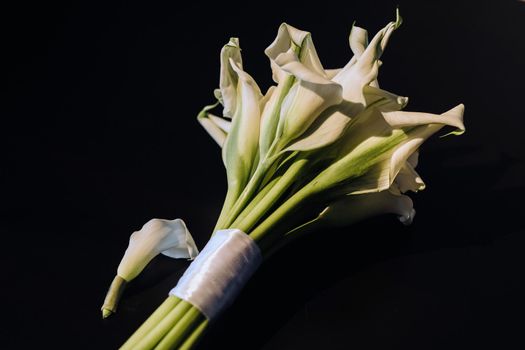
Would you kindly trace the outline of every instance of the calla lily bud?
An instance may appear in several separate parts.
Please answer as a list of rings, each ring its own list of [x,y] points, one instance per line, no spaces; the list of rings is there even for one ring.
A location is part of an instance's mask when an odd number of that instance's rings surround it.
[[[193,260],[198,254],[198,250],[192,237],[183,220],[179,219],[172,220],[152,219],[145,224],[140,230],[133,233],[130,237],[129,244],[121,261],[117,270],[117,274],[106,296],[106,298],[102,307],[103,317],[107,317],[116,311],[118,300],[126,284],[138,276],[150,261],[159,254],[178,259],[188,259]]]

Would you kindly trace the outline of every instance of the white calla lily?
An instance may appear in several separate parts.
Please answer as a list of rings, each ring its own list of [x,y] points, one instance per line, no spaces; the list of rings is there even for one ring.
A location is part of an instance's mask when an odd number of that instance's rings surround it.
[[[319,59],[314,45],[310,33],[305,31],[300,30],[284,22],[279,28],[277,36],[273,42],[268,47],[265,51],[265,53],[274,63],[278,56],[284,53],[298,51],[300,62],[305,65],[306,68],[321,76],[325,75],[323,67]],[[282,69],[278,63],[277,66],[272,67],[275,82],[279,84],[280,80],[281,74],[276,74],[276,69],[278,71]]]
[[[439,115],[429,113],[398,111],[389,112],[383,113],[383,116],[389,125],[394,128],[399,128],[416,126],[429,124],[448,125],[452,126],[457,129],[451,133],[458,135],[462,134],[465,130],[463,119],[464,105],[460,104],[451,110],[443,114]]]
[[[408,160],[401,168],[397,176],[394,181],[395,185],[402,194],[408,191],[417,192],[426,188],[426,186],[424,182]]]
[[[307,68],[304,64],[300,63],[297,56],[293,53],[285,53],[278,56],[276,62],[280,68],[295,77],[296,81],[288,93],[282,104],[277,134],[281,139],[284,144],[301,136],[323,111],[330,107],[338,104],[342,102],[342,87],[338,84],[326,78]]]
[[[419,113],[405,112],[409,114],[393,114],[389,112],[382,112],[376,109],[371,109],[367,115],[361,118],[348,130],[343,144],[338,147],[339,154],[338,159],[317,176],[315,180],[315,191],[325,190],[337,184],[344,193],[358,194],[381,191],[389,188],[400,171],[412,154],[418,150],[421,145],[426,139],[446,125],[455,126],[460,134],[464,129],[463,120],[464,106],[461,104],[446,112],[441,115],[431,115],[426,118],[432,118],[433,124],[421,125],[418,119]],[[397,115],[403,124],[403,129],[395,129],[390,125],[397,125]],[[413,118],[410,124],[407,115]],[[345,187],[340,185],[346,183]]]
[[[263,111],[261,119],[260,153],[261,159],[265,158],[277,138],[282,139],[281,148],[274,151],[279,152],[288,143],[304,132],[322,110],[341,101],[341,88],[329,79],[317,55],[310,33],[303,31],[284,23],[280,27],[276,38],[272,44],[264,51],[270,60],[274,79],[278,84]]]
[[[340,85],[328,78],[317,55],[310,33],[299,30],[284,23],[280,28],[277,38],[265,51],[272,63],[274,74],[280,85],[290,84],[289,80],[283,82],[283,76],[293,80],[292,85],[282,102],[278,115],[275,110],[270,111],[274,119],[269,118],[264,121],[273,127],[265,126],[264,137],[272,140],[276,137],[280,138],[281,142],[284,146],[291,141],[302,135],[315,120],[321,112],[331,106],[339,104],[342,100],[342,89]],[[267,131],[267,129],[275,129],[277,115],[278,119],[276,134],[272,134],[273,130]]]
[[[144,224],[140,230],[133,233],[130,237],[129,244],[119,265],[117,270],[117,274],[106,296],[102,309],[103,317],[107,317],[116,311],[118,300],[126,284],[138,276],[150,261],[159,254],[178,259],[188,259],[192,260],[197,256],[199,252],[193,239],[183,220],[179,219],[171,220],[153,219]]]
[[[224,106],[223,115],[226,117],[233,118],[237,104],[237,95],[238,76],[230,62],[233,61],[235,66],[239,66],[242,70],[242,60],[238,38],[230,38],[230,41],[222,48],[220,56],[220,63],[221,61],[219,89],[216,93],[219,100]]]
[[[222,154],[227,173],[229,183],[235,183],[239,186],[244,186],[248,179],[254,166],[258,151],[258,147],[260,119],[260,105],[263,97],[258,86],[250,75],[243,71],[234,60],[230,60],[230,65],[237,75],[237,95],[236,99],[237,103],[230,130],[225,141]]]
[[[410,197],[387,190],[376,193],[372,193],[353,196],[347,196],[331,204],[320,213],[318,218],[320,226],[329,227],[345,227],[372,217],[385,214],[395,214],[402,223],[406,225],[411,224],[415,216],[415,210],[413,207],[413,202]]]
[[[222,148],[222,157],[226,170],[228,185],[228,190],[222,212],[228,211],[238,199],[258,164],[259,152],[259,134],[261,118],[261,104],[263,104],[264,98],[258,86],[251,76],[242,70],[242,67],[234,60],[230,58],[229,65],[236,75],[237,83],[235,113],[232,118],[232,123]]]
[[[343,87],[343,98],[348,101],[364,108],[366,103],[363,91],[364,87],[376,81],[379,67],[381,63],[379,60],[384,50],[393,31],[401,25],[402,20],[397,11],[396,13],[397,17],[395,22],[391,22],[375,35],[364,51],[362,51],[362,47],[366,44],[367,35],[365,35],[365,31],[358,27],[354,27],[355,35],[350,37],[350,44],[353,51],[354,49],[354,56],[349,62],[333,79]]]
[[[376,35],[369,46],[367,31],[354,25],[349,38],[350,46],[354,55],[347,65],[342,69],[325,71],[326,77],[334,82],[341,84],[343,91],[341,96],[345,99],[335,106],[324,110],[312,123],[309,129],[304,129],[302,135],[286,146],[286,150],[295,151],[304,151],[316,149],[331,144],[341,137],[349,123],[356,118],[367,108],[373,107],[378,108],[381,104],[381,110],[391,110],[396,111],[402,109],[409,100],[405,97],[401,97],[385,91],[378,88],[377,75],[380,63],[379,58],[384,50],[390,35],[402,22],[398,14],[396,22],[392,22]],[[306,106],[305,99],[299,100]]]
[[[128,282],[135,278],[153,258],[159,254],[174,258],[191,260],[198,255],[198,250],[192,237],[183,220],[179,219],[170,220],[158,219],[150,219],[140,230],[133,233],[130,238],[128,247],[118,267],[117,274],[122,278]]]
[[[231,130],[231,126],[232,122],[223,118],[216,116],[210,113],[208,116],[213,122],[214,124],[218,126],[218,128],[222,130],[225,134],[228,134]]]
[[[299,150],[304,151],[313,150],[333,143],[341,137],[351,122],[369,113],[368,108],[374,108],[383,111],[395,111],[403,109],[408,102],[408,98],[399,96],[372,86],[365,86],[363,92],[365,99],[366,108],[364,110],[359,106],[345,101],[324,111],[314,122],[309,129],[298,139],[289,145],[285,150],[294,151]]]

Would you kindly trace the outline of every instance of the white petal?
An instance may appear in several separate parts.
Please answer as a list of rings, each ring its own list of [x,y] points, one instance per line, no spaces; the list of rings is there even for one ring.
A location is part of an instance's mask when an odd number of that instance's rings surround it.
[[[286,150],[311,150],[331,144],[340,138],[345,131],[345,129],[352,119],[360,117],[361,109],[354,104],[344,101],[340,104],[327,109],[319,116],[305,133],[286,148]],[[367,108],[376,108],[381,111],[392,111],[399,110],[405,107],[408,101],[408,98],[396,95],[387,91],[377,88],[369,86],[365,86],[363,90]]]
[[[384,28],[376,34],[365,50],[361,53],[362,47],[363,33],[360,29],[352,29],[357,31],[354,37],[358,38],[352,44],[357,53],[348,64],[344,67],[342,71],[332,79],[343,86],[343,98],[349,102],[364,106],[366,101],[363,95],[363,88],[376,80],[380,63],[379,59],[385,48],[389,38],[392,33],[400,24],[399,18],[395,22],[391,22]]]
[[[394,128],[398,128],[409,127],[428,124],[438,124],[449,125],[458,128],[458,134],[464,132],[465,128],[463,122],[464,105],[460,104],[447,112],[439,115],[429,113],[411,112],[402,111],[388,112],[383,113],[385,120]]]
[[[267,91],[265,95],[261,98],[260,103],[260,110],[263,110],[268,102],[272,96],[276,89],[276,86],[270,86]]]
[[[222,102],[224,107],[223,114],[226,117],[232,118],[235,112],[235,109],[237,105],[237,88],[238,76],[233,69],[230,61],[234,62],[236,66],[242,67],[242,61],[238,38],[231,38],[228,44],[227,44],[222,48],[220,58],[221,63],[220,76],[220,99]]]
[[[360,27],[353,25],[349,37],[349,41],[350,47],[354,55],[357,59],[362,55],[368,45],[368,32],[364,29]]]
[[[218,145],[222,148],[226,139],[227,135],[227,133],[218,126],[212,119],[208,118],[198,118],[198,121],[209,134]]]
[[[409,160],[407,160],[400,170],[396,177],[392,186],[395,186],[402,194],[408,191],[417,192],[421,190],[424,190],[426,186],[422,179],[412,166]]]
[[[270,46],[265,50],[265,54],[269,57],[271,61],[275,61],[280,54],[291,51],[295,48],[300,48],[300,61],[309,69],[315,72],[319,75],[324,76],[324,70],[319,59],[309,32],[303,31],[284,23],[279,28],[277,36]],[[280,72],[275,73],[276,67],[271,67],[274,71],[274,79],[277,83],[280,82],[281,76]]]
[[[162,248],[161,254],[169,257],[178,259],[182,258],[189,259],[193,260],[199,253],[195,243],[192,236],[186,226],[184,221],[180,219],[176,219],[172,221],[164,220],[165,224],[175,231],[179,236],[179,242],[168,247],[165,243]],[[180,244],[180,240],[183,239],[184,244]]]
[[[363,93],[364,95],[366,108],[370,108],[373,107],[385,112],[398,111],[402,109],[407,105],[408,101],[408,97],[399,96],[390,92],[368,85],[363,88]]]
[[[230,132],[232,122],[223,118],[216,116],[210,113],[208,113],[208,116],[212,122],[216,124],[220,129],[226,133],[226,134]]]
[[[230,184],[235,183],[239,190],[245,184],[249,177],[257,155],[258,151],[260,116],[260,102],[262,95],[259,88],[251,76],[245,72],[232,60],[229,61],[238,78],[236,111],[233,118],[231,128],[224,145],[222,154],[224,163],[227,171],[228,180]]]
[[[329,108],[320,114],[315,120],[306,132],[286,147],[285,151],[294,151],[298,150],[303,151],[313,150],[330,144],[338,140],[344,133],[347,126],[353,118],[354,112],[352,109],[353,105],[345,104],[343,100],[343,103]]]
[[[262,110],[261,114],[260,131],[260,153],[261,157],[265,157],[267,154],[276,136],[276,132],[279,118],[280,108],[284,96],[288,91],[290,87],[287,81],[292,81],[291,77],[279,68],[278,67],[279,72],[288,76],[282,79],[277,86],[266,94],[267,100],[262,107],[263,101],[261,101],[261,106]],[[272,62],[273,65],[277,66],[273,61]]]
[[[415,152],[423,143],[430,134],[427,136],[419,135],[414,137],[413,135],[408,141],[403,143],[395,149],[390,159],[389,172],[389,186],[398,174],[402,167],[406,164],[407,160],[411,154]]]
[[[326,69],[325,72],[326,77],[331,80],[331,79],[339,73],[342,69],[343,68],[339,68],[337,69]]]
[[[302,135],[315,121],[320,115],[324,111],[330,107],[341,103],[341,87],[335,84],[331,85],[326,85],[312,84],[302,80],[297,86],[296,90],[292,89],[283,103],[281,111],[281,122],[283,126],[282,138],[285,140],[294,140]]]
[[[279,83],[272,96],[266,104],[262,116],[260,154],[264,157],[277,137],[282,141],[278,151],[282,151],[286,144],[298,137],[309,128],[319,114],[331,106],[338,104],[341,100],[341,87],[329,79],[317,55],[310,33],[299,30],[287,24],[282,24],[274,41],[265,51],[271,62],[274,80]]]
[[[145,224],[140,231],[136,231],[131,235],[128,247],[119,265],[117,272],[119,276],[128,282],[135,278],[154,257],[161,253],[174,258],[178,258],[193,259],[198,255],[198,250],[184,222],[180,219],[170,220],[156,219],[152,219]]]
[[[298,80],[289,92],[282,104],[281,111],[281,118],[279,124],[279,130],[282,130],[281,136],[285,140],[293,140],[305,132],[320,114],[329,107],[339,104],[342,100],[342,89],[340,85],[333,82],[318,74],[299,61],[297,56],[291,52],[287,52],[278,56],[276,62],[280,66],[282,70],[292,75]]]
[[[386,189],[385,191],[375,193],[351,196],[347,196],[329,205],[320,215],[320,220],[333,227],[344,227],[371,217],[383,214],[394,214],[398,215],[400,221],[404,224],[410,224],[415,216],[415,212],[412,201],[407,195],[396,195]]]
[[[217,106],[217,104],[205,106],[199,114],[198,113],[197,120],[209,134],[217,143],[221,148],[226,140],[228,130],[226,132],[223,127],[226,125],[218,125],[219,119],[227,123],[227,121],[221,118],[212,115],[207,112]]]
[[[328,79],[324,76],[324,69],[322,74],[315,70],[314,70],[306,64],[300,61],[300,58],[292,51],[288,51],[280,54],[275,58],[275,63],[283,70],[288,73],[296,77],[297,79],[310,82],[311,83],[323,85],[338,85]]]
[[[340,188],[345,193],[359,194],[382,191],[389,188],[400,171],[412,154],[416,152],[425,140],[444,126],[444,124],[417,125],[406,129],[393,129],[383,117],[384,113],[379,112],[375,109],[367,110],[363,113],[369,114],[360,118],[348,129],[344,139],[345,143],[341,144],[339,148],[340,152],[339,159],[322,172],[314,181],[320,189],[333,183],[346,184]],[[462,115],[456,113],[458,109],[454,109],[443,114],[454,114],[457,119],[442,118],[449,121],[450,125],[458,125],[457,120],[462,120]]]
[[[435,120],[439,120],[439,124],[433,124],[423,125],[419,121],[415,121],[411,124],[402,124],[405,126],[412,125],[410,126],[418,125],[417,127],[408,131],[409,139],[396,148],[390,159],[389,171],[389,180],[391,184],[398,174],[403,166],[406,166],[408,160],[419,148],[426,139],[439,130],[445,125],[456,126],[459,130],[464,131],[463,118],[463,113],[464,109],[463,105],[460,105],[440,115],[436,115],[426,114],[430,123],[435,122]],[[421,179],[415,181],[424,186]],[[399,113],[397,112],[389,112],[392,113]],[[389,113],[383,113],[383,115]]]
[[[419,159],[419,150],[416,150],[407,160],[407,161],[414,169],[417,167]]]

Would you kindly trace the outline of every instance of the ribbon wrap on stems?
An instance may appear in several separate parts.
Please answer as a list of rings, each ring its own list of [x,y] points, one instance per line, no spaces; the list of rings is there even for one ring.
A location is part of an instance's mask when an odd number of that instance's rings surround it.
[[[190,303],[202,312],[209,321],[213,320],[225,309],[232,304],[238,294],[262,262],[262,254],[256,243],[245,233],[237,229],[218,230],[211,238],[204,248],[187,269],[175,287],[168,293]]]

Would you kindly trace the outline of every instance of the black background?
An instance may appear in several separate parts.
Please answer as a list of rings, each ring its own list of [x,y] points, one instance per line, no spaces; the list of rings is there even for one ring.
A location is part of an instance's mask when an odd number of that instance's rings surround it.
[[[524,165],[525,157],[524,136],[525,6],[524,2],[495,0],[468,2],[423,1],[314,3],[266,2],[166,4],[115,2],[98,5],[91,3],[21,3],[3,10],[2,48],[8,93],[2,108],[1,143],[1,275],[2,309],[1,348],[52,347],[74,349],[111,349],[119,346],[163,299],[188,264],[159,256],[128,289],[115,316],[102,321],[99,308],[131,233],[152,217],[185,219],[200,248],[204,245],[220,209],[226,187],[219,149],[194,118],[202,106],[214,101],[212,91],[218,84],[219,50],[231,35],[240,37],[246,69],[265,91],[271,83],[269,64],[263,53],[283,21],[311,32],[321,59],[328,69],[343,66],[351,56],[346,39],[354,19],[372,35],[394,17],[395,6],[399,3],[405,22],[394,34],[385,54],[379,80],[383,88],[411,98],[408,109],[440,113],[461,102],[466,103],[466,135],[429,140],[422,151],[419,170],[428,185],[426,190],[413,196],[418,214],[412,227],[402,227],[394,217],[379,217],[344,230],[321,232],[293,243],[261,268],[234,305],[217,323],[201,344],[204,349],[234,348],[299,349],[446,349],[457,348],[524,349],[525,282]]]

